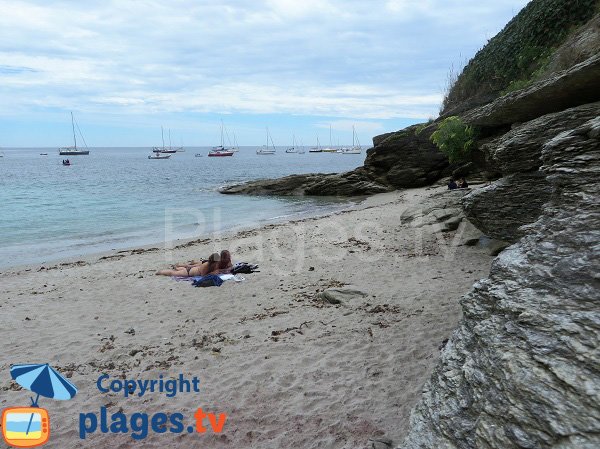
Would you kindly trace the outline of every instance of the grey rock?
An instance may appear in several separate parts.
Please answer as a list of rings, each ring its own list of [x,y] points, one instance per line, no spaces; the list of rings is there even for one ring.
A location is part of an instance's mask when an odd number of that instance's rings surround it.
[[[396,133],[386,134],[384,138],[377,137],[373,140],[378,144],[373,148],[368,150],[364,165],[365,170],[371,178],[381,184],[397,188],[416,187],[428,185],[450,173],[452,169],[447,158],[430,140],[431,133],[436,129],[436,125],[431,125],[421,130],[416,126],[412,126]]]
[[[479,247],[485,249],[490,256],[496,256],[510,245],[510,243],[505,241],[492,239],[486,236],[484,236],[477,242]]]
[[[485,187],[474,190],[462,199],[462,203],[466,218],[485,234],[495,239],[514,242],[524,235],[526,230],[520,228],[535,221],[540,215],[542,206],[549,198],[551,190],[544,174],[540,172],[532,172],[528,173],[517,173],[504,177]]]
[[[440,360],[424,389],[421,400],[412,413],[409,433],[401,449],[444,449],[509,449],[526,448],[575,449],[600,447],[600,354],[598,343],[600,335],[600,183],[600,116],[569,131],[562,132],[542,148],[542,171],[551,187],[551,195],[543,206],[539,219],[527,227],[527,235],[501,253],[494,261],[488,278],[478,282],[462,300],[463,319],[442,352]]]
[[[341,174],[315,174],[293,175],[275,179],[264,179],[237,185],[226,186],[220,189],[220,193],[227,194],[270,195],[293,196],[311,195],[316,196],[359,196],[387,192],[390,188],[379,184],[368,178],[363,170],[360,168],[353,171]]]
[[[565,109],[600,100],[600,54],[596,54],[588,59],[566,70],[559,72],[524,89],[509,93],[490,103],[462,114],[462,118],[465,123],[481,127],[499,127],[512,124],[516,122],[526,122],[546,114],[560,111]]]
[[[542,146],[549,140],[565,129],[570,129],[600,114],[600,102],[580,106],[555,113],[545,115],[529,122],[517,124],[508,132],[497,138],[480,145],[481,150],[486,154],[486,158],[502,172],[506,174],[518,172],[525,172],[537,170],[541,165],[541,154]]]
[[[325,290],[317,295],[318,298],[328,303],[333,304],[343,304],[351,301],[355,299],[359,299],[368,296],[368,294],[354,288],[350,287],[342,287],[340,288],[330,288]]]
[[[458,243],[457,241],[456,246],[473,246],[479,243],[482,236],[483,238],[483,233],[472,224],[467,219],[463,219],[460,224],[457,231],[459,238]]]

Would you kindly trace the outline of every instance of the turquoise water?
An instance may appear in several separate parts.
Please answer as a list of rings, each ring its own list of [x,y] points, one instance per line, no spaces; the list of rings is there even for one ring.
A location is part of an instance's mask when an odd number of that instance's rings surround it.
[[[362,165],[366,154],[348,155],[325,153],[285,154],[281,148],[275,156],[255,155],[255,147],[243,147],[233,157],[211,158],[206,156],[208,148],[186,148],[186,152],[174,154],[169,160],[148,160],[149,148],[92,148],[89,156],[71,156],[71,167],[64,167],[56,149],[3,149],[4,157],[0,158],[0,266],[41,263],[64,258],[153,243],[163,243],[167,240],[203,237],[212,232],[244,227],[297,216],[320,213],[347,206],[347,201],[338,199],[272,198],[222,195],[216,191],[220,186],[261,178],[272,178],[297,173],[326,172],[342,172]],[[204,157],[194,157],[199,152]]]

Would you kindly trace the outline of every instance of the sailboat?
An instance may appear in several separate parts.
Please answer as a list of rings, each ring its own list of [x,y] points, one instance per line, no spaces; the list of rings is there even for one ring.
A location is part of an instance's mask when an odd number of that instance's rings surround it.
[[[317,137],[317,146],[309,149],[309,153],[320,153],[323,151],[320,145],[318,135]]]
[[[153,147],[152,152],[155,153],[150,155],[149,154],[148,159],[169,159],[171,156],[171,154],[163,154],[166,153],[171,153],[165,148],[164,141],[164,131],[162,125],[161,127],[162,147]]]
[[[338,152],[338,149],[333,147],[332,142],[332,133],[331,124],[330,127],[330,140],[329,147],[322,149],[322,152],[329,152],[331,153]]]
[[[354,124],[353,127],[353,143],[351,148],[342,148],[340,152],[343,154],[361,154],[362,150],[360,143],[356,134]]]
[[[72,129],[74,141],[74,146],[68,147],[63,147],[59,148],[59,155],[66,155],[70,156],[75,155],[88,155],[90,151],[86,149],[84,150],[77,147],[77,143],[75,130],[75,126],[73,114],[71,111],[72,125]],[[85,145],[85,139],[84,142]],[[83,140],[83,135],[82,138]]]
[[[172,148],[171,143],[170,132],[170,128],[169,131],[169,142],[170,144],[168,148],[165,146],[164,137],[164,130],[162,126],[161,127],[162,147],[153,147],[152,151],[157,154],[160,153],[171,154],[175,153],[179,150],[177,149]]]
[[[272,155],[276,154],[276,150],[271,137],[270,136],[269,131],[267,126],[266,131],[266,145],[257,150],[256,149],[256,154],[261,155]],[[270,140],[272,147],[273,148],[269,148],[269,140]]]
[[[295,144],[295,135],[293,135],[293,144],[291,148],[286,149],[286,153],[298,153],[298,151]]]
[[[220,146],[214,147],[209,151],[208,156],[211,157],[216,157],[233,156],[234,152],[229,149],[224,148],[224,125],[222,119],[221,121],[221,142]]]

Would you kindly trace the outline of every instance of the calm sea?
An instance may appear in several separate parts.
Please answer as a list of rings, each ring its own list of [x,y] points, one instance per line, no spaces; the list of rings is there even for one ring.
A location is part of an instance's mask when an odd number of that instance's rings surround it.
[[[218,194],[217,189],[224,185],[262,178],[272,178],[299,173],[347,171],[363,164],[365,154],[355,155],[324,153],[286,154],[282,148],[274,156],[256,155],[256,147],[242,147],[233,157],[207,158],[208,148],[187,147],[185,152],[175,154],[168,160],[147,160],[150,148],[92,148],[89,156],[70,156],[72,165],[65,168],[56,148],[2,149],[4,156],[0,160],[0,266],[47,262],[59,259],[176,239],[199,238],[213,232],[326,212],[348,206],[347,200],[328,198],[317,199],[234,196]],[[198,152],[204,157],[194,157]]]

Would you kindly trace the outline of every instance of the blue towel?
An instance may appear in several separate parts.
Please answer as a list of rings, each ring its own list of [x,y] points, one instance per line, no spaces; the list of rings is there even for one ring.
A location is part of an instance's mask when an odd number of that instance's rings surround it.
[[[210,274],[205,276],[199,277],[195,277],[195,278],[192,284],[195,287],[204,287],[217,286],[221,286],[224,281],[217,275]]]

